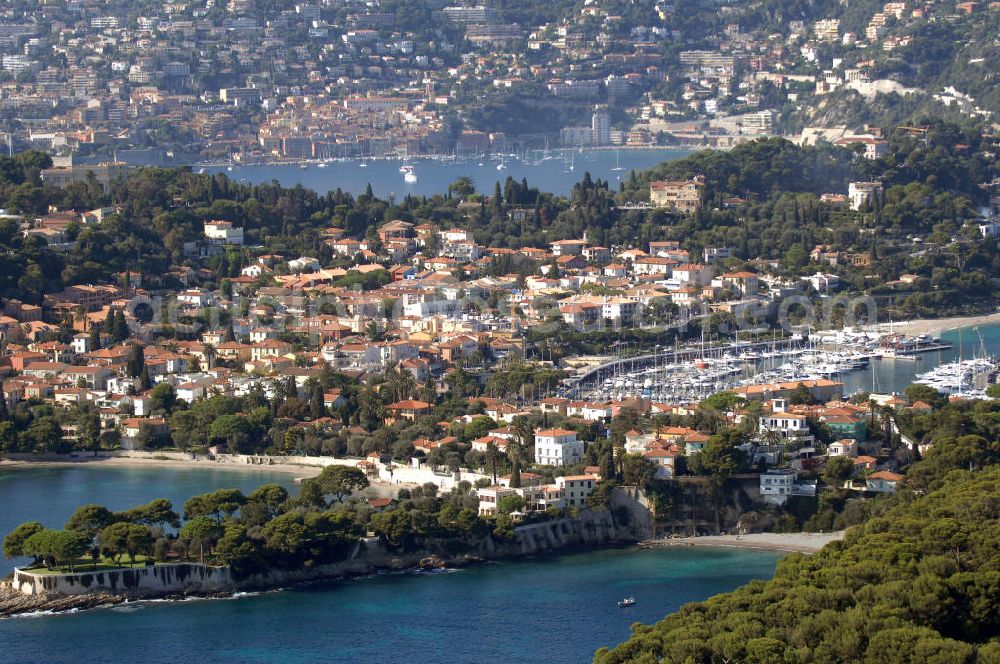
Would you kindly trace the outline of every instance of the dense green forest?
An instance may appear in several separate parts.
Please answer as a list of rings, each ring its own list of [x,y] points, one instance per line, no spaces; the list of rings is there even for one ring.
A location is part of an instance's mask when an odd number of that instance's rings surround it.
[[[914,416],[901,423],[903,430],[933,444],[926,456],[909,470],[907,488],[888,501],[877,501],[866,522],[849,530],[845,539],[809,556],[794,554],[782,560],[772,580],[752,582],[738,590],[687,606],[653,626],[634,625],[632,637],[619,647],[597,651],[595,662],[674,662],[679,663],[742,662],[760,664],[827,662],[871,662],[1000,663],[1000,552],[1000,454],[997,405],[988,401],[948,405],[929,415]]]

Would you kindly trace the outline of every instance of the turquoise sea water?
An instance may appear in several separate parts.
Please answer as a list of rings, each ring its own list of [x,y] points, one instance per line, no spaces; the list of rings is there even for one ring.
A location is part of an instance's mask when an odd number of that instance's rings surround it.
[[[302,185],[321,193],[340,188],[355,195],[363,193],[369,182],[378,197],[445,194],[449,184],[461,176],[471,177],[479,191],[492,192],[496,181],[503,183],[508,176],[519,181],[523,178],[540,190],[565,195],[589,171],[592,178],[608,181],[617,189],[618,178],[627,179],[630,170],[644,170],[665,161],[670,161],[689,154],[687,150],[644,149],[610,150],[552,151],[553,159],[536,163],[543,153],[531,153],[528,161],[517,159],[504,160],[505,170],[497,170],[498,161],[488,159],[451,162],[427,159],[416,159],[411,162],[418,179],[416,183],[404,183],[399,160],[368,160],[364,168],[355,160],[329,163],[324,169],[313,163],[302,168],[297,165],[237,166],[229,170],[219,167],[205,168],[207,173],[224,172],[234,180],[245,180],[253,184],[275,180],[286,186]]]
[[[447,662],[518,662],[573,663],[590,661],[595,649],[625,640],[632,622],[653,623],[684,604],[732,589],[752,579],[772,576],[778,553],[732,549],[674,548],[644,551],[612,550],[555,556],[443,573],[386,575],[328,583],[234,599],[141,603],[69,615],[0,620],[0,660],[11,662],[49,664],[88,662],[218,662],[222,663],[405,662],[412,664]],[[626,595],[635,595],[638,605],[619,610],[616,601]]]
[[[732,589],[754,578],[770,578],[780,554],[762,551],[681,547],[642,551],[615,549],[500,563],[453,572],[388,574],[222,600],[194,600],[180,603],[144,602],[80,613],[0,619],[0,662],[49,664],[179,662],[279,662],[405,662],[415,664],[445,662],[542,662],[556,664],[590,661],[595,649],[626,639],[631,622],[653,623],[684,604]],[[291,484],[289,475],[209,469],[129,469],[118,467],[75,466],[0,470],[0,532],[30,518],[58,528],[78,504],[92,500],[119,509],[165,495],[179,505],[187,496],[227,485],[247,490],[267,481]],[[619,610],[616,601],[633,594],[639,605]]]

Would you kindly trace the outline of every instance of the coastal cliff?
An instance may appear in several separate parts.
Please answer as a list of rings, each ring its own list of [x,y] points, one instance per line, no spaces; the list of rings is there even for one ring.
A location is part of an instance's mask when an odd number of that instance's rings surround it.
[[[0,591],[0,616],[31,612],[82,609],[134,600],[191,596],[219,596],[247,590],[265,590],[321,580],[365,575],[381,571],[464,566],[479,563],[581,548],[638,542],[651,536],[650,516],[625,492],[617,492],[610,510],[584,510],[577,517],[551,520],[516,527],[511,538],[488,536],[460,540],[427,538],[409,551],[393,548],[377,537],[366,537],[357,541],[341,562],[293,570],[276,569],[261,573],[239,576],[228,567],[185,563],[161,564],[138,568],[70,574],[36,573],[18,569]]]

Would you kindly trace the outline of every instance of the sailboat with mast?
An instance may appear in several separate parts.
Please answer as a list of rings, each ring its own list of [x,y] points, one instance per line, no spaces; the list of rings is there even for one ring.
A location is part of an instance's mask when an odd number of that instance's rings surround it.
[[[988,354],[981,334],[978,328],[974,328],[979,338],[979,349],[971,359],[964,359],[964,348],[962,330],[959,328],[959,353],[956,361],[940,365],[929,371],[917,375],[913,382],[926,385],[944,394],[968,398],[980,398],[986,395],[982,386],[993,376],[1000,372],[1000,360]]]
[[[409,162],[408,151],[404,145],[403,163],[398,170],[403,174],[405,184],[406,183],[411,184],[417,182],[417,177],[415,173],[413,165]]]

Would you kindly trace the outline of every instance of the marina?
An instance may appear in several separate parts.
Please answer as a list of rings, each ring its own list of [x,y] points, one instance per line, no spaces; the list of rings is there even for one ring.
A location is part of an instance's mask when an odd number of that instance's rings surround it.
[[[1000,369],[1000,362],[995,357],[987,356],[942,364],[930,371],[918,374],[914,382],[928,386],[945,395],[972,398],[981,398],[985,396],[985,388],[997,374]]]
[[[653,354],[626,358],[615,358],[568,381],[566,395],[591,401],[602,401],[641,398],[670,403],[686,403],[699,401],[717,392],[753,384],[824,380],[843,380],[870,372],[870,387],[845,387],[845,393],[886,389],[880,386],[875,365],[891,365],[901,361],[914,367],[909,383],[921,358],[938,356],[955,348],[950,341],[924,334],[910,336],[877,328],[856,330],[848,328],[763,341],[734,341],[727,344],[702,344],[680,346],[672,350],[657,348]],[[967,373],[983,376],[996,373],[997,362],[983,358],[964,363],[962,371],[947,372],[947,362],[942,362],[942,375],[927,371],[918,375],[938,385],[945,394],[968,393],[975,383],[981,387],[985,379],[973,380]],[[901,387],[894,385],[890,389],[897,392]]]

